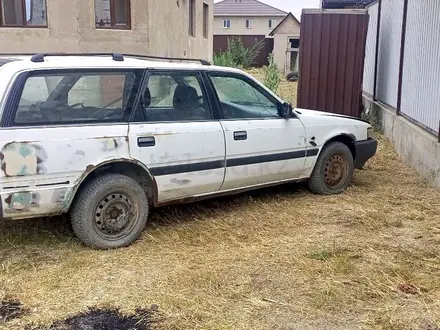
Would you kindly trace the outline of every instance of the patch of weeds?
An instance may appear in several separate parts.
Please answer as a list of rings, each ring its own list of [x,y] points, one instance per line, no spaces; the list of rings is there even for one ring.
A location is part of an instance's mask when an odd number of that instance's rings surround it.
[[[63,320],[60,320],[47,327],[37,327],[29,325],[24,330],[90,330],[94,329],[99,330],[105,330],[109,329],[116,330],[154,330],[153,326],[159,321],[156,315],[158,313],[158,309],[156,305],[152,305],[149,309],[136,309],[135,314],[127,315],[122,314],[117,308],[101,309],[93,307],[86,312],[77,314]]]
[[[5,323],[11,320],[19,318],[25,314],[27,313],[27,309],[26,309],[22,306],[21,302],[15,299],[7,299],[5,300],[0,300],[0,324]]]
[[[320,251],[309,254],[309,258],[316,260],[322,261],[326,261],[330,259],[335,256],[335,253],[329,251],[323,250],[324,251]]]
[[[270,53],[268,58],[269,62],[269,65],[264,68],[265,77],[264,78],[264,83],[270,90],[276,94],[278,93],[278,90],[280,82],[280,76],[279,69],[273,58],[273,53]]]
[[[346,252],[348,252],[344,249],[338,248],[336,242],[333,242],[333,245],[331,249],[325,249],[319,250],[308,255],[309,258],[312,259],[322,261],[327,261],[337,256],[341,256]]]

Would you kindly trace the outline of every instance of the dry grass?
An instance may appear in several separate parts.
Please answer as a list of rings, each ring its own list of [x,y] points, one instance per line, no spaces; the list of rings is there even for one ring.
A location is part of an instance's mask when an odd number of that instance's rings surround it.
[[[44,325],[92,307],[120,307],[126,314],[155,303],[166,317],[160,329],[345,329],[381,329],[385,330],[416,329],[438,329],[440,315],[440,192],[424,183],[419,176],[400,161],[386,140],[380,139],[379,153],[363,170],[356,172],[353,185],[342,195],[326,197],[313,195],[301,187],[291,185],[189,205],[156,210],[140,241],[127,249],[105,252],[93,251],[81,246],[73,236],[67,222],[59,219],[17,222],[0,224],[0,299],[5,295],[18,298],[30,312],[22,318],[10,321],[4,328],[19,329],[31,322]]]

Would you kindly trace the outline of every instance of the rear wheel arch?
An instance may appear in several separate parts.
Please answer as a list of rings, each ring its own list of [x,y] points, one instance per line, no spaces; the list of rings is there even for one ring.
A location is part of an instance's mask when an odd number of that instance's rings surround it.
[[[152,205],[156,204],[157,196],[157,186],[155,178],[144,164],[135,160],[122,158],[124,159],[113,160],[101,163],[95,166],[89,165],[83,175],[82,175],[73,189],[72,196],[68,204],[67,212],[78,197],[84,187],[92,180],[103,175],[111,173],[118,174],[122,174],[130,177],[137,181],[143,188],[148,196],[148,200]]]

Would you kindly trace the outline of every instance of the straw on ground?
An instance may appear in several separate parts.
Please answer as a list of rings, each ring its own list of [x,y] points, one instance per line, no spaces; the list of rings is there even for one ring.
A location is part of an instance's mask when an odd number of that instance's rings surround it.
[[[0,296],[10,296],[20,300],[29,312],[23,316],[0,326],[9,329],[22,329],[26,323],[46,325],[92,307],[116,307],[127,313],[156,304],[165,317],[160,329],[256,329],[438,329],[440,316],[440,191],[430,187],[412,170],[403,164],[386,140],[380,137],[378,154],[362,171],[356,171],[353,185],[344,194],[336,196],[317,196],[294,184],[195,204],[156,210],[140,241],[128,248],[114,251],[92,251],[80,245],[71,232],[67,221],[41,219],[0,224]],[[295,94],[296,83],[283,82],[282,93],[287,97]]]

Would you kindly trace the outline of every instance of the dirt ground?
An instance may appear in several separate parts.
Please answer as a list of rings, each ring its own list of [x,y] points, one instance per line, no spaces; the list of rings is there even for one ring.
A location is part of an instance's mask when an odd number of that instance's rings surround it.
[[[388,330],[413,329],[428,330],[440,329],[440,191],[430,187],[412,170],[402,163],[387,141],[380,137],[378,154],[362,171],[356,171],[353,185],[343,194],[336,196],[315,196],[302,186],[289,185],[188,205],[156,209],[141,239],[129,248],[112,251],[93,251],[82,246],[74,236],[66,219],[59,218],[0,223],[0,301],[20,301],[24,312],[4,323],[0,314],[0,329],[54,329],[51,325],[84,312],[91,308],[116,308],[125,315],[132,315],[138,310],[156,306],[162,318],[150,328],[173,330],[181,329],[235,330],[292,329],[379,329]],[[293,94],[297,84],[285,82],[281,93]]]

